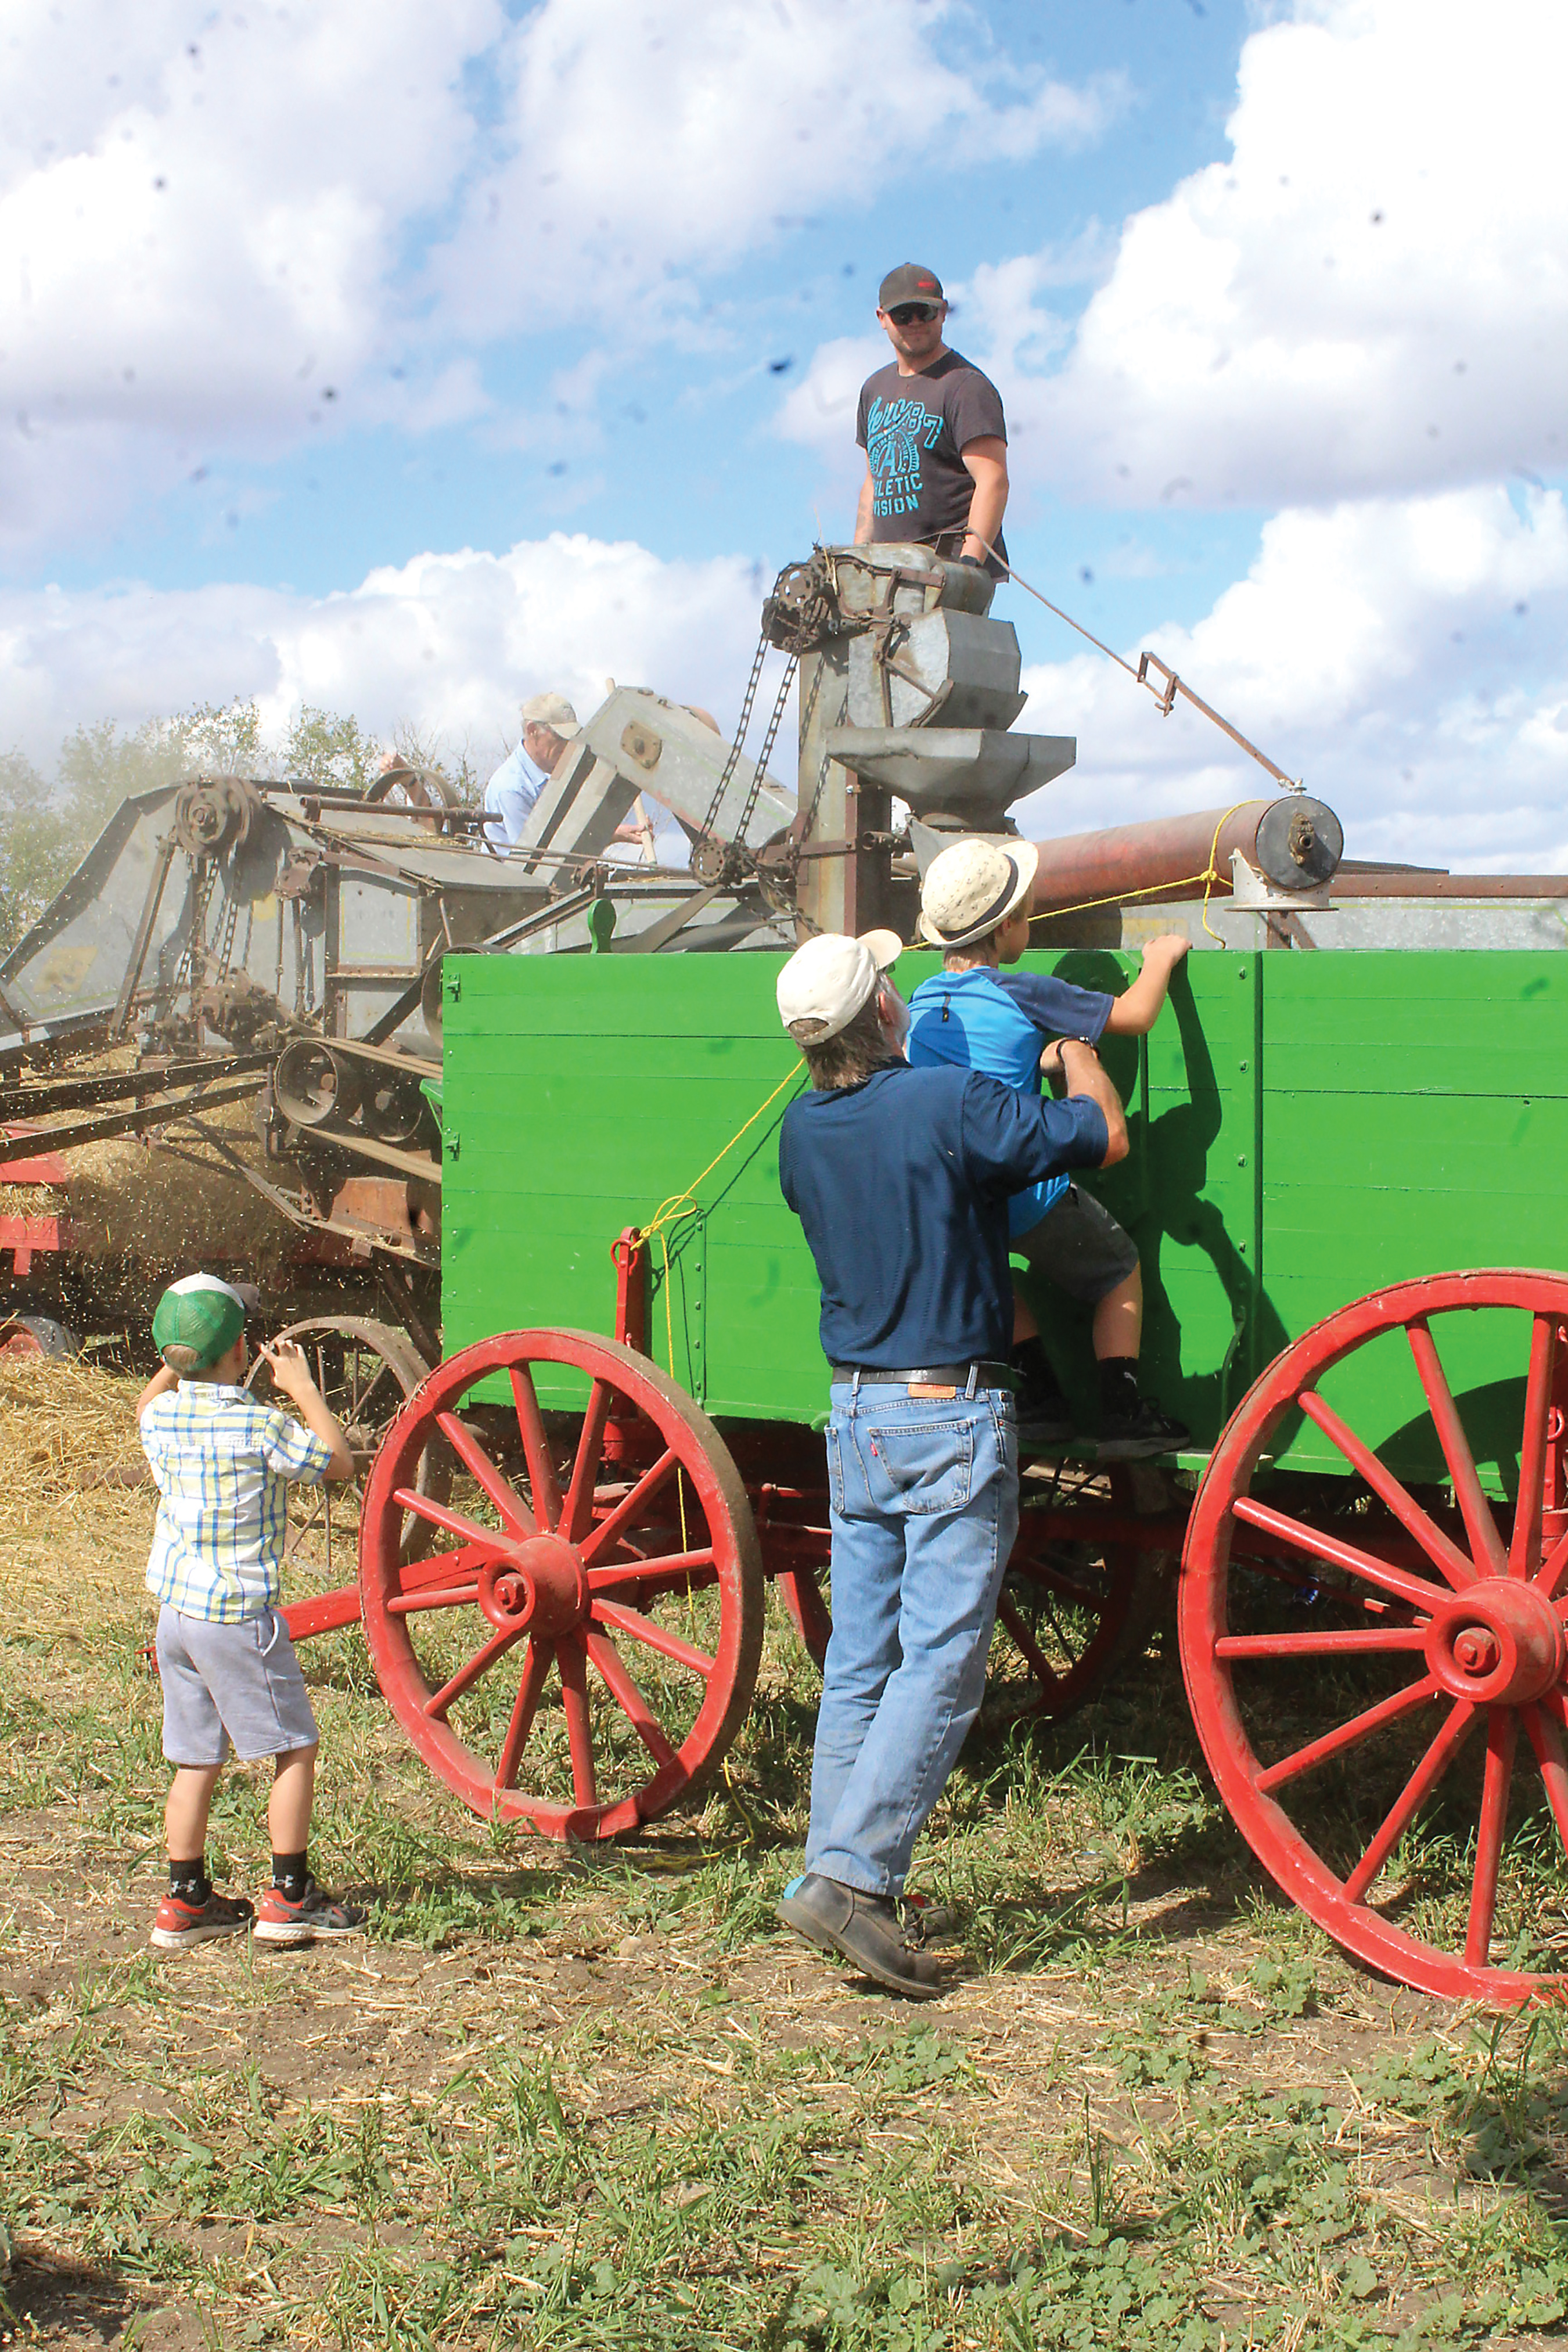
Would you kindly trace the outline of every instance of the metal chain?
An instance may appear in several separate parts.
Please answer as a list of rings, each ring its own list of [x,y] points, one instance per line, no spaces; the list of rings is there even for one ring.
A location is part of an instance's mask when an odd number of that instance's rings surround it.
[[[754,767],[751,788],[733,835],[737,843],[743,843],[755,810],[785,707],[798,667],[798,656],[787,656],[785,668]]]
[[[763,635],[759,641],[744,695],[736,732],[700,829],[700,838],[706,839],[711,836],[723,798],[740,759],[749,730],[754,700],[768,646],[768,640]]]

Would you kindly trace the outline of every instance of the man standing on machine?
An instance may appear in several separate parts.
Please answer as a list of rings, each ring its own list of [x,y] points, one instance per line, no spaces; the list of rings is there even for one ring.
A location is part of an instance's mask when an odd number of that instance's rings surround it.
[[[947,308],[939,278],[923,266],[905,263],[882,279],[877,314],[896,358],[868,379],[859,394],[857,438],[868,461],[856,521],[855,544],[910,541],[931,545],[939,554],[983,566],[994,577],[1004,576],[1005,550],[1000,532],[1008,494],[1005,424],[1001,395],[988,378],[942,340]],[[1000,563],[986,553],[986,542],[1005,560]]]

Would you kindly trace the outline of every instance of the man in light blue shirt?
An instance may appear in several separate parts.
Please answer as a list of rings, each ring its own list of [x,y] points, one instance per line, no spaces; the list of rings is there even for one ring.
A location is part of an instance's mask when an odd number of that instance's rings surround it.
[[[491,846],[505,853],[519,841],[530,813],[580,730],[574,708],[559,693],[546,692],[532,697],[521,705],[522,731],[518,744],[490,777],[484,791],[484,835]]]

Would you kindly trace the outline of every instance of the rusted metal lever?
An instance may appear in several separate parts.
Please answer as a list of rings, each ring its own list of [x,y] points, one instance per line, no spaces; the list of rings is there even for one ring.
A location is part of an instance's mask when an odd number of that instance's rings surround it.
[[[1179,693],[1249,754],[1285,788],[1294,792],[1303,790],[1301,783],[1289,775],[1187,685],[1174,670],[1148,650],[1141,653],[1135,678],[1157,698],[1163,715],[1169,716]],[[1156,684],[1150,677],[1151,670],[1158,673],[1163,684]]]

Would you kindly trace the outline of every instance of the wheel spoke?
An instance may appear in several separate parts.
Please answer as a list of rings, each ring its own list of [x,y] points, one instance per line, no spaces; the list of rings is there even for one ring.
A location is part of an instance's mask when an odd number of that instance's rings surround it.
[[[409,1593],[391,1596],[384,1603],[389,1615],[405,1616],[458,1606],[477,1601],[479,1588],[477,1581],[458,1586],[427,1588]]]
[[[598,1804],[590,1712],[587,1698],[584,1653],[581,1640],[570,1637],[561,1644],[557,1654],[568,1733],[575,1803],[582,1809],[593,1809]]]
[[[1512,1706],[1494,1706],[1489,1709],[1487,1752],[1466,1944],[1466,1961],[1472,1966],[1486,1967],[1489,1952],[1502,1846],[1520,1717]]]
[[[595,1378],[592,1382],[569,1486],[557,1531],[569,1542],[579,1543],[587,1530],[605,1426],[614,1395],[608,1384]]]
[[[520,1687],[500,1752],[496,1779],[497,1789],[515,1788],[519,1765],[534,1718],[553,1654],[553,1644],[538,1637],[530,1638]]]
[[[1418,1651],[1425,1649],[1426,1633],[1421,1627],[1370,1628],[1326,1631],[1309,1631],[1220,1636],[1214,1643],[1214,1655],[1221,1660],[1284,1658],[1321,1655]]]
[[[1548,1427],[1556,1363],[1557,1316],[1538,1314],[1533,1319],[1520,1459],[1519,1486],[1508,1563],[1509,1575],[1525,1579],[1536,1573],[1541,1564],[1542,1526],[1548,1445]]]
[[[401,1487],[395,1491],[393,1499],[406,1510],[447,1532],[462,1538],[466,1544],[474,1547],[486,1558],[492,1558],[503,1549],[505,1538],[500,1534],[412,1489]]]
[[[591,1615],[595,1622],[614,1627],[706,1679],[714,1672],[718,1661],[635,1610],[595,1597],[591,1603]]]
[[[1067,1600],[1099,1615],[1104,1615],[1108,1604],[1104,1594],[1096,1592],[1070,1578],[1047,1559],[1034,1557],[1011,1566],[1008,1572],[1010,1580],[1026,1580],[1046,1587],[1058,1597]]]
[[[1568,1854],[1568,1759],[1559,1722],[1542,1706],[1531,1705],[1522,1709],[1526,1729],[1538,1763],[1548,1801],[1564,1853]]]
[[[1350,1902],[1360,1903],[1429,1793],[1450,1767],[1479,1712],[1472,1701],[1458,1698],[1408,1783],[1357,1864],[1344,1882],[1344,1893]]]
[[[1026,1663],[1041,1685],[1047,1689],[1059,1685],[1061,1678],[1036,1641],[1016,1608],[1004,1596],[998,1602],[996,1614]]]
[[[512,1532],[531,1537],[537,1531],[532,1515],[479,1442],[455,1412],[440,1412],[435,1418],[444,1435]]]
[[[493,1553],[494,1545],[478,1546],[470,1544],[450,1552],[437,1553],[402,1563],[397,1571],[398,1594],[406,1597],[430,1586],[450,1585],[454,1580],[473,1576]]]
[[[640,1556],[630,1561],[604,1565],[588,1570],[587,1581],[592,1592],[611,1592],[622,1587],[634,1587],[653,1579],[678,1579],[699,1569],[714,1566],[713,1547],[710,1546],[677,1554]]]
[[[1451,1585],[1459,1590],[1476,1580],[1477,1571],[1472,1562],[1437,1525],[1379,1459],[1314,1391],[1304,1391],[1298,1400],[1301,1411],[1355,1467],[1366,1483],[1421,1547]]]
[[[1441,1685],[1429,1675],[1367,1709],[1258,1773],[1255,1785],[1260,1793],[1267,1793],[1373,1735],[1378,1730],[1439,1696]]]
[[[668,1448],[656,1463],[639,1477],[628,1492],[601,1521],[595,1525],[579,1548],[584,1567],[589,1567],[637,1517],[679,1466],[674,1450]]]
[[[1548,1556],[1538,1575],[1537,1582],[1547,1598],[1553,1597],[1568,1566],[1568,1533],[1564,1533]]]
[[[675,1761],[676,1751],[663,1733],[638,1685],[626,1668],[606,1634],[589,1630],[584,1636],[586,1650],[604,1682],[632,1724],[647,1750],[660,1767]]]
[[[497,1631],[449,1681],[424,1703],[424,1713],[430,1717],[444,1717],[452,1703],[486,1673],[523,1635],[524,1628]]]
[[[1448,1591],[1372,1556],[1333,1536],[1244,1496],[1231,1505],[1235,1517],[1289,1546],[1331,1564],[1429,1613],[1442,1606],[1448,1599]]]
[[[552,1457],[531,1373],[527,1367],[512,1367],[510,1381],[527,1467],[535,1518],[542,1531],[552,1531],[560,1521],[562,1499]]]
[[[1492,1510],[1482,1491],[1473,1457],[1428,1325],[1419,1318],[1407,1327],[1407,1339],[1449,1473],[1477,1566],[1485,1572],[1500,1575],[1506,1572],[1506,1557]]]

